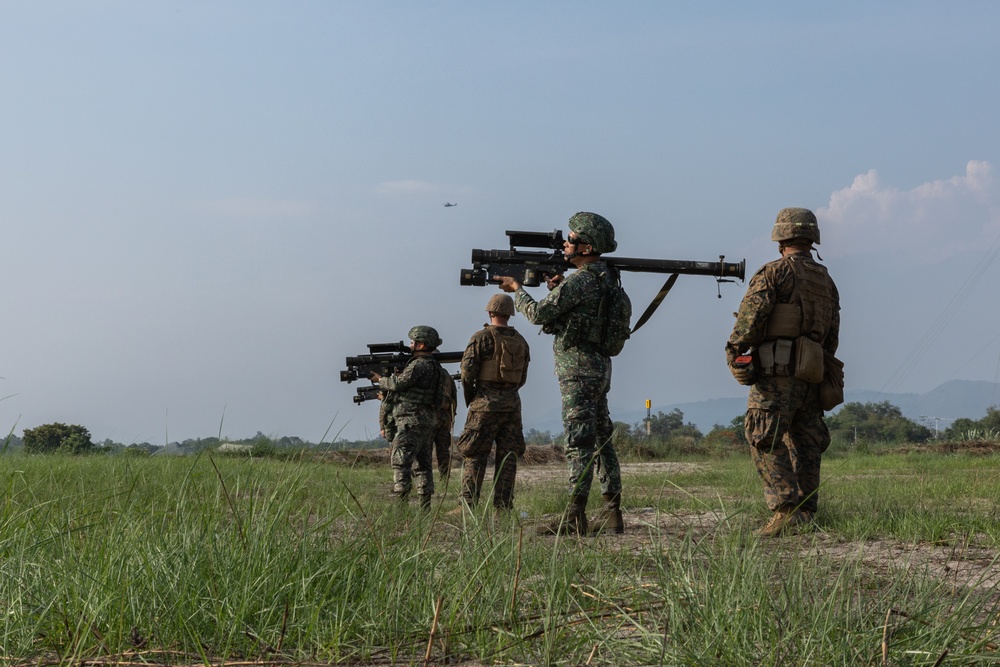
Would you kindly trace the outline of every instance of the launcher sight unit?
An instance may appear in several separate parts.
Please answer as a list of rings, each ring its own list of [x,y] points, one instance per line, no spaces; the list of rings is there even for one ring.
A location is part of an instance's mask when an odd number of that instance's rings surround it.
[[[356,356],[350,356],[346,358],[347,369],[340,372],[340,381],[349,383],[361,379],[367,380],[374,373],[385,376],[402,370],[413,354],[408,345],[402,341],[392,343],[380,343],[368,344],[369,354]],[[463,352],[435,352],[431,355],[440,363],[456,363],[461,361]]]

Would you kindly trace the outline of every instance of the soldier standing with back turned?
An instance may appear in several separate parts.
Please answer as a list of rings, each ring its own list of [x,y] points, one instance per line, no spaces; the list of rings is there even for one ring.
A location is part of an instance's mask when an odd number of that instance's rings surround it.
[[[543,300],[535,301],[516,280],[510,277],[501,278],[500,289],[514,293],[516,307],[530,323],[543,325],[543,332],[553,334],[555,369],[562,398],[562,419],[567,440],[566,453],[569,465],[569,503],[564,514],[551,524],[538,527],[539,534],[596,534],[604,531],[622,533],[624,528],[621,506],[622,483],[619,462],[612,441],[613,427],[608,406],[612,367],[611,358],[600,347],[606,324],[602,315],[602,304],[617,280],[617,273],[601,259],[601,254],[615,251],[617,247],[613,225],[605,218],[595,213],[579,212],[568,221],[569,233],[564,243],[564,257],[576,270],[563,280],[561,275],[547,282],[551,291]],[[602,510],[588,528],[586,507],[596,467],[605,504]]]
[[[821,456],[830,444],[830,434],[823,420],[819,386],[823,378],[825,353],[833,356],[839,344],[840,308],[838,291],[826,268],[816,262],[811,254],[820,237],[815,214],[806,208],[786,208],[779,212],[771,236],[779,245],[780,258],[764,265],[750,281],[737,315],[737,321],[726,347],[726,357],[733,375],[742,384],[751,386],[744,426],[753,462],[763,482],[765,501],[774,515],[756,534],[771,538],[812,521],[817,510]],[[740,356],[752,352],[752,364]]]
[[[519,389],[525,384],[530,356],[528,342],[507,322],[515,313],[513,298],[504,294],[497,294],[489,299],[486,309],[491,322],[472,336],[465,350],[461,364],[461,377],[468,413],[464,429],[456,446],[464,458],[462,499],[470,508],[478,502],[484,481],[490,451],[496,442],[493,502],[495,509],[508,510],[513,508],[514,490],[517,468],[517,458],[523,456],[526,448],[523,433]]]

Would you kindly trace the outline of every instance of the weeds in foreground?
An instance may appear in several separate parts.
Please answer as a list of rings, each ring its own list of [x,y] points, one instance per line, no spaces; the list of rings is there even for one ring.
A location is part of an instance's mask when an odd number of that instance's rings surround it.
[[[631,478],[632,497],[649,512],[621,538],[540,538],[516,515],[496,515],[488,506],[450,516],[453,494],[426,513],[386,500],[388,472],[307,462],[230,459],[7,457],[0,459],[4,491],[0,522],[0,635],[6,665],[122,662],[218,664],[222,661],[378,664],[455,663],[738,665],[833,664],[994,664],[1000,659],[996,581],[959,586],[928,571],[874,567],[863,558],[832,557],[812,543],[830,533],[856,534],[867,511],[869,535],[901,530],[917,539],[934,539],[949,527],[985,525],[998,511],[986,479],[1000,463],[980,460],[970,486],[968,465],[923,466],[924,459],[897,457],[866,477],[863,462],[844,460],[823,490],[830,497],[828,517],[815,535],[762,543],[753,537],[757,490],[744,462],[718,462],[669,478],[653,475]],[[702,531],[673,529],[691,511],[712,511],[724,519]],[[533,518],[552,503],[547,493],[517,499]],[[911,493],[925,499],[916,509],[905,503]],[[963,482],[968,503],[955,513]],[[885,478],[907,479],[906,484],[885,484]],[[983,528],[994,550],[999,541]]]

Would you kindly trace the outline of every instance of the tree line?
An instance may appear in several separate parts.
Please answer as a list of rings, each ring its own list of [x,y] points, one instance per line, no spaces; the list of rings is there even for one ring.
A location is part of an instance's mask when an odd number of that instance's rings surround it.
[[[1000,408],[992,405],[982,419],[959,418],[943,431],[937,431],[904,416],[899,408],[888,401],[867,403],[853,402],[844,404],[839,411],[824,417],[834,445],[861,447],[883,444],[925,443],[936,438],[945,441],[1000,441]],[[659,411],[645,420],[631,424],[615,422],[615,444],[624,455],[642,458],[661,458],[676,454],[693,453],[724,453],[745,444],[742,413],[725,425],[716,424],[708,434],[703,434],[695,424],[684,421],[684,414],[679,408],[666,413]],[[32,454],[50,453],[79,454],[97,453],[148,456],[166,448],[148,442],[124,444],[105,439],[102,443],[94,443],[89,430],[82,426],[53,423],[24,430],[22,439],[9,433],[3,447],[4,451],[20,447]],[[341,450],[385,447],[385,441],[380,438],[354,441],[341,440],[313,443],[294,436],[272,438],[259,431],[253,436],[239,440],[214,437],[196,438],[170,444],[180,455],[218,448],[223,443],[246,445],[251,454],[261,456],[300,450]],[[564,434],[530,429],[524,435],[528,445],[564,444]]]

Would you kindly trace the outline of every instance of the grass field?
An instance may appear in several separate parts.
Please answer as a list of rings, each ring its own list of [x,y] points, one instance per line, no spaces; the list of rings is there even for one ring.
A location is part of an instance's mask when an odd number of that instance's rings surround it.
[[[565,503],[563,465],[521,467],[514,516],[495,516],[488,507],[458,516],[444,514],[456,506],[456,479],[427,514],[390,502],[388,466],[353,467],[309,460],[222,458],[205,453],[195,458],[0,456],[4,492],[0,520],[0,632],[3,664],[216,664],[849,665],[1000,665],[1000,457],[932,454],[837,456],[825,461],[820,514],[813,533],[761,542],[751,532],[767,517],[752,464],[742,456],[625,466],[626,535],[582,539],[537,537],[531,525]]]

